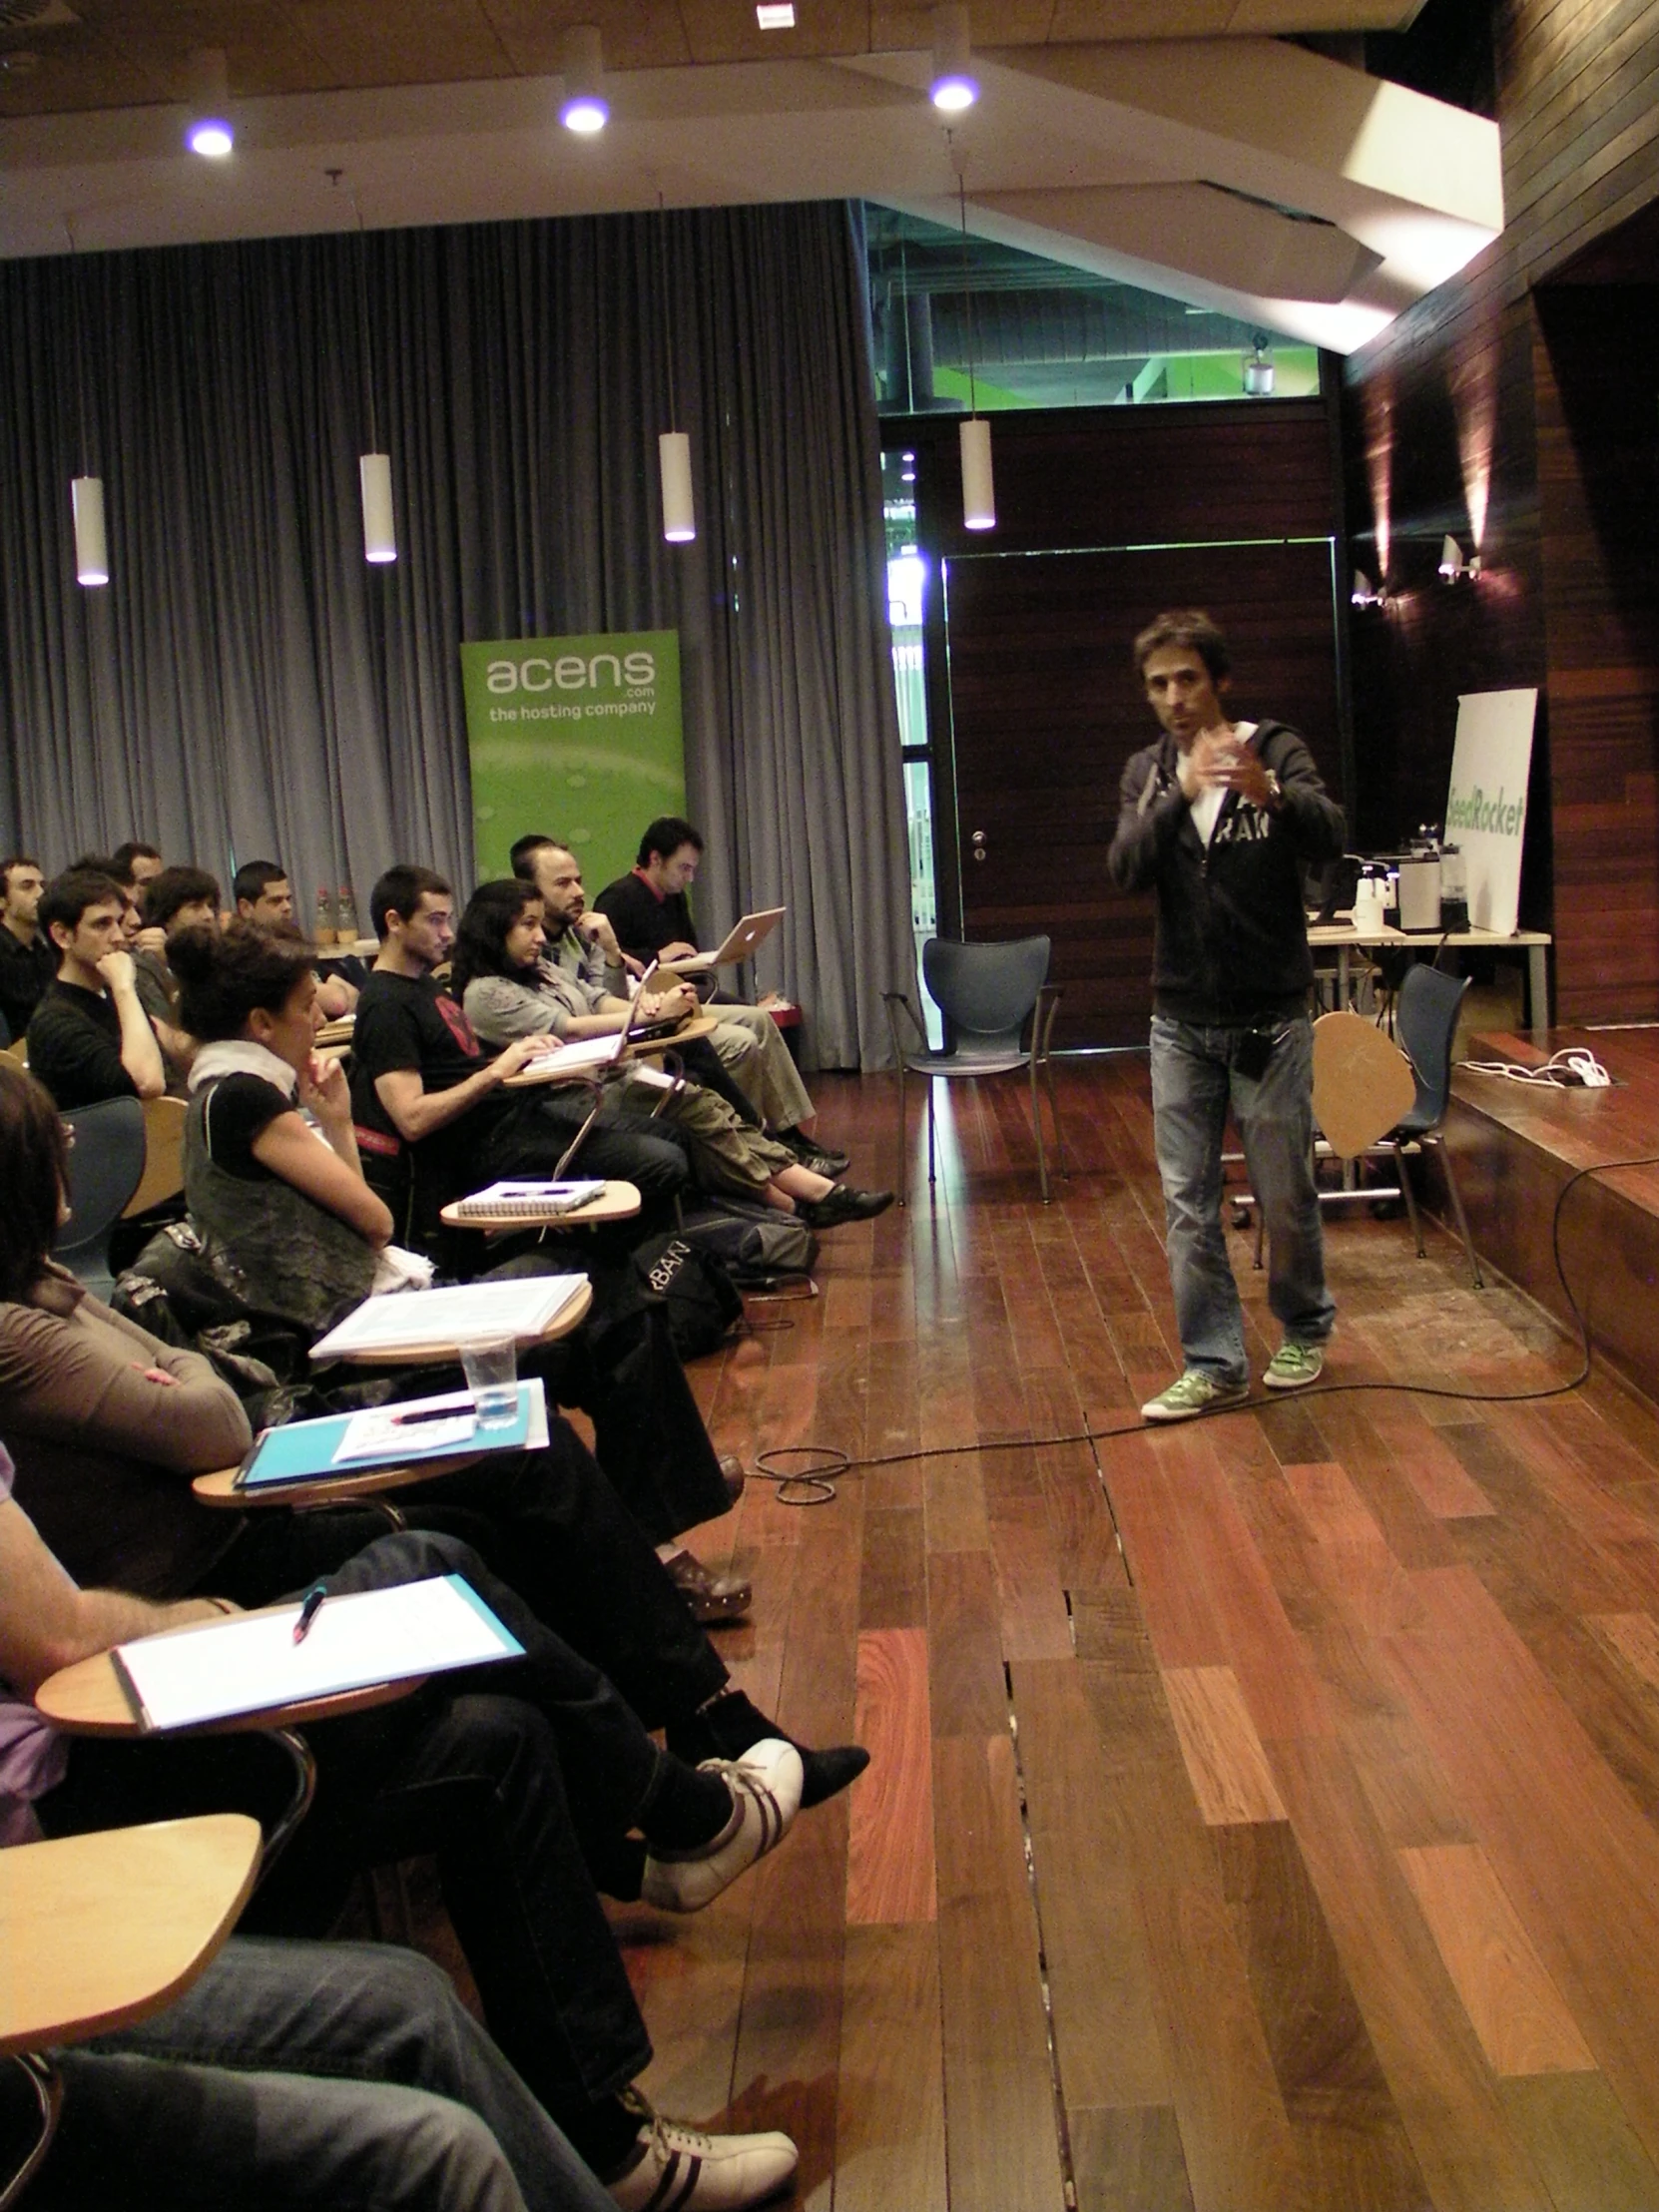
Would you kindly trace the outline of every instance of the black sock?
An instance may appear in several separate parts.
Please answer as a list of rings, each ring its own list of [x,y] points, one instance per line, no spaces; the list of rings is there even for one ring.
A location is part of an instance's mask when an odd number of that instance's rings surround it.
[[[640,2112],[628,2108],[618,2096],[606,2096],[579,2114],[560,2113],[560,2125],[581,2158],[602,2181],[618,2178],[636,2145],[641,2125]]]
[[[660,1756],[656,1775],[636,1818],[638,1826],[652,1844],[674,1851],[694,1850],[711,1842],[732,1821],[733,1799],[725,1779],[717,1773],[704,1773],[669,1752]]]

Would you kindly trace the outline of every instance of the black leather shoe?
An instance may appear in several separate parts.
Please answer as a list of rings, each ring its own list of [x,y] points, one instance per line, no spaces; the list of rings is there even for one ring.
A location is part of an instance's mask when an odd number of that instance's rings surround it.
[[[741,1460],[734,1454],[722,1454],[719,1459],[719,1469],[730,1502],[734,1505],[742,1498],[746,1485],[746,1471]]]
[[[795,1742],[741,1691],[731,1691],[688,1719],[668,1724],[668,1749],[691,1765],[711,1757],[739,1759],[754,1743],[770,1737]],[[804,1767],[803,1809],[821,1804],[851,1784],[868,1767],[869,1753],[861,1746],[849,1745],[811,1750],[797,1743]]]
[[[699,1625],[710,1626],[741,1618],[749,1612],[753,1597],[752,1585],[741,1577],[717,1574],[687,1550],[680,1549],[664,1562],[667,1572],[689,1604]]]
[[[832,1180],[846,1171],[850,1164],[850,1155],[834,1147],[819,1143],[817,1139],[806,1136],[798,1128],[775,1133],[776,1140],[786,1145],[795,1155],[798,1162],[810,1170]]]
[[[892,1191],[859,1191],[843,1185],[836,1185],[824,1199],[817,1201],[796,1201],[796,1216],[814,1231],[823,1231],[847,1223],[872,1219],[887,1210],[895,1202]]]

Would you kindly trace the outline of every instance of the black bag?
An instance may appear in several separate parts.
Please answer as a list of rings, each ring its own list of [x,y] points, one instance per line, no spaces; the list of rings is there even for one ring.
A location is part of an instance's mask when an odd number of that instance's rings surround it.
[[[717,1203],[687,1210],[679,1235],[702,1257],[718,1260],[735,1284],[756,1287],[784,1278],[805,1276],[811,1271],[818,1253],[817,1239],[797,1215],[723,1198]]]
[[[696,1250],[682,1234],[672,1234],[646,1240],[631,1254],[631,1265],[642,1286],[660,1298],[667,1311],[672,1342],[682,1362],[699,1357],[723,1346],[743,1316],[743,1299],[718,1257]]]

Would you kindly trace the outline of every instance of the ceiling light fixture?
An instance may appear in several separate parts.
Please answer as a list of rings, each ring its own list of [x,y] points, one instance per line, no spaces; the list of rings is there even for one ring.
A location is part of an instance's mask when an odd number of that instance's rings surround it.
[[[357,288],[360,343],[366,387],[370,449],[358,457],[364,557],[368,564],[385,565],[397,561],[397,547],[389,454],[378,449],[372,331],[370,324],[366,265],[366,232],[357,191],[352,187],[351,199],[356,218]],[[336,190],[343,172],[329,169],[328,175]]]
[[[98,476],[85,472],[72,478],[72,504],[77,580],[84,587],[103,587],[110,581],[103,482]],[[64,218],[72,261],[73,311],[72,324],[82,469],[86,471],[90,450],[86,401],[83,322],[76,257],[78,247],[73,218]]]
[[[664,539],[671,544],[693,543],[697,535],[696,514],[689,433],[673,427],[659,435],[659,457]],[[670,318],[667,270],[667,227],[663,196],[659,190],[658,268],[660,302],[660,322],[664,335],[671,425],[678,419],[674,371],[674,325]]]
[[[227,55],[223,48],[197,47],[189,55],[188,111],[185,135],[186,146],[197,155],[210,159],[224,159],[234,151],[235,137],[230,108]]]
[[[956,115],[971,107],[979,97],[979,85],[971,73],[968,9],[954,3],[935,6],[931,12],[933,36],[932,76],[929,89],[932,102],[941,113]]]
[[[796,11],[792,0],[757,0],[756,13],[759,28],[763,30],[789,29],[796,27]]]
[[[590,137],[603,132],[611,113],[603,92],[604,71],[601,32],[596,25],[586,24],[571,27],[563,43],[564,98],[560,110],[560,119],[566,128],[579,136]]]
[[[963,283],[968,314],[969,416],[959,424],[959,449],[963,496],[963,528],[974,532],[994,528],[996,520],[994,486],[989,422],[977,415],[975,359],[976,341],[973,295],[968,266],[968,239],[965,210],[965,175],[962,167],[956,167],[962,244]]]

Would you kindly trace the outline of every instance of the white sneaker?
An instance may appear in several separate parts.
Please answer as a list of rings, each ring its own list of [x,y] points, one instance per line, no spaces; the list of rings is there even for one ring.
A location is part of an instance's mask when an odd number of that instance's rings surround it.
[[[731,1821],[709,1844],[688,1852],[653,1852],[647,1858],[642,1887],[645,1901],[666,1911],[689,1913],[703,1909],[740,1875],[783,1841],[799,1811],[804,1783],[803,1763],[798,1748],[784,1739],[761,1739],[737,1761],[710,1760],[701,1762],[701,1770],[723,1775],[735,1803]],[[674,2200],[664,2199],[665,2212]]]
[[[639,2108],[645,2117],[640,2132],[642,2155],[625,2174],[605,2185],[622,2212],[734,2212],[759,2203],[785,2187],[796,2172],[799,2152],[791,2138],[782,2132],[713,2136],[655,2113],[637,2089],[624,2092],[624,2101]]]

